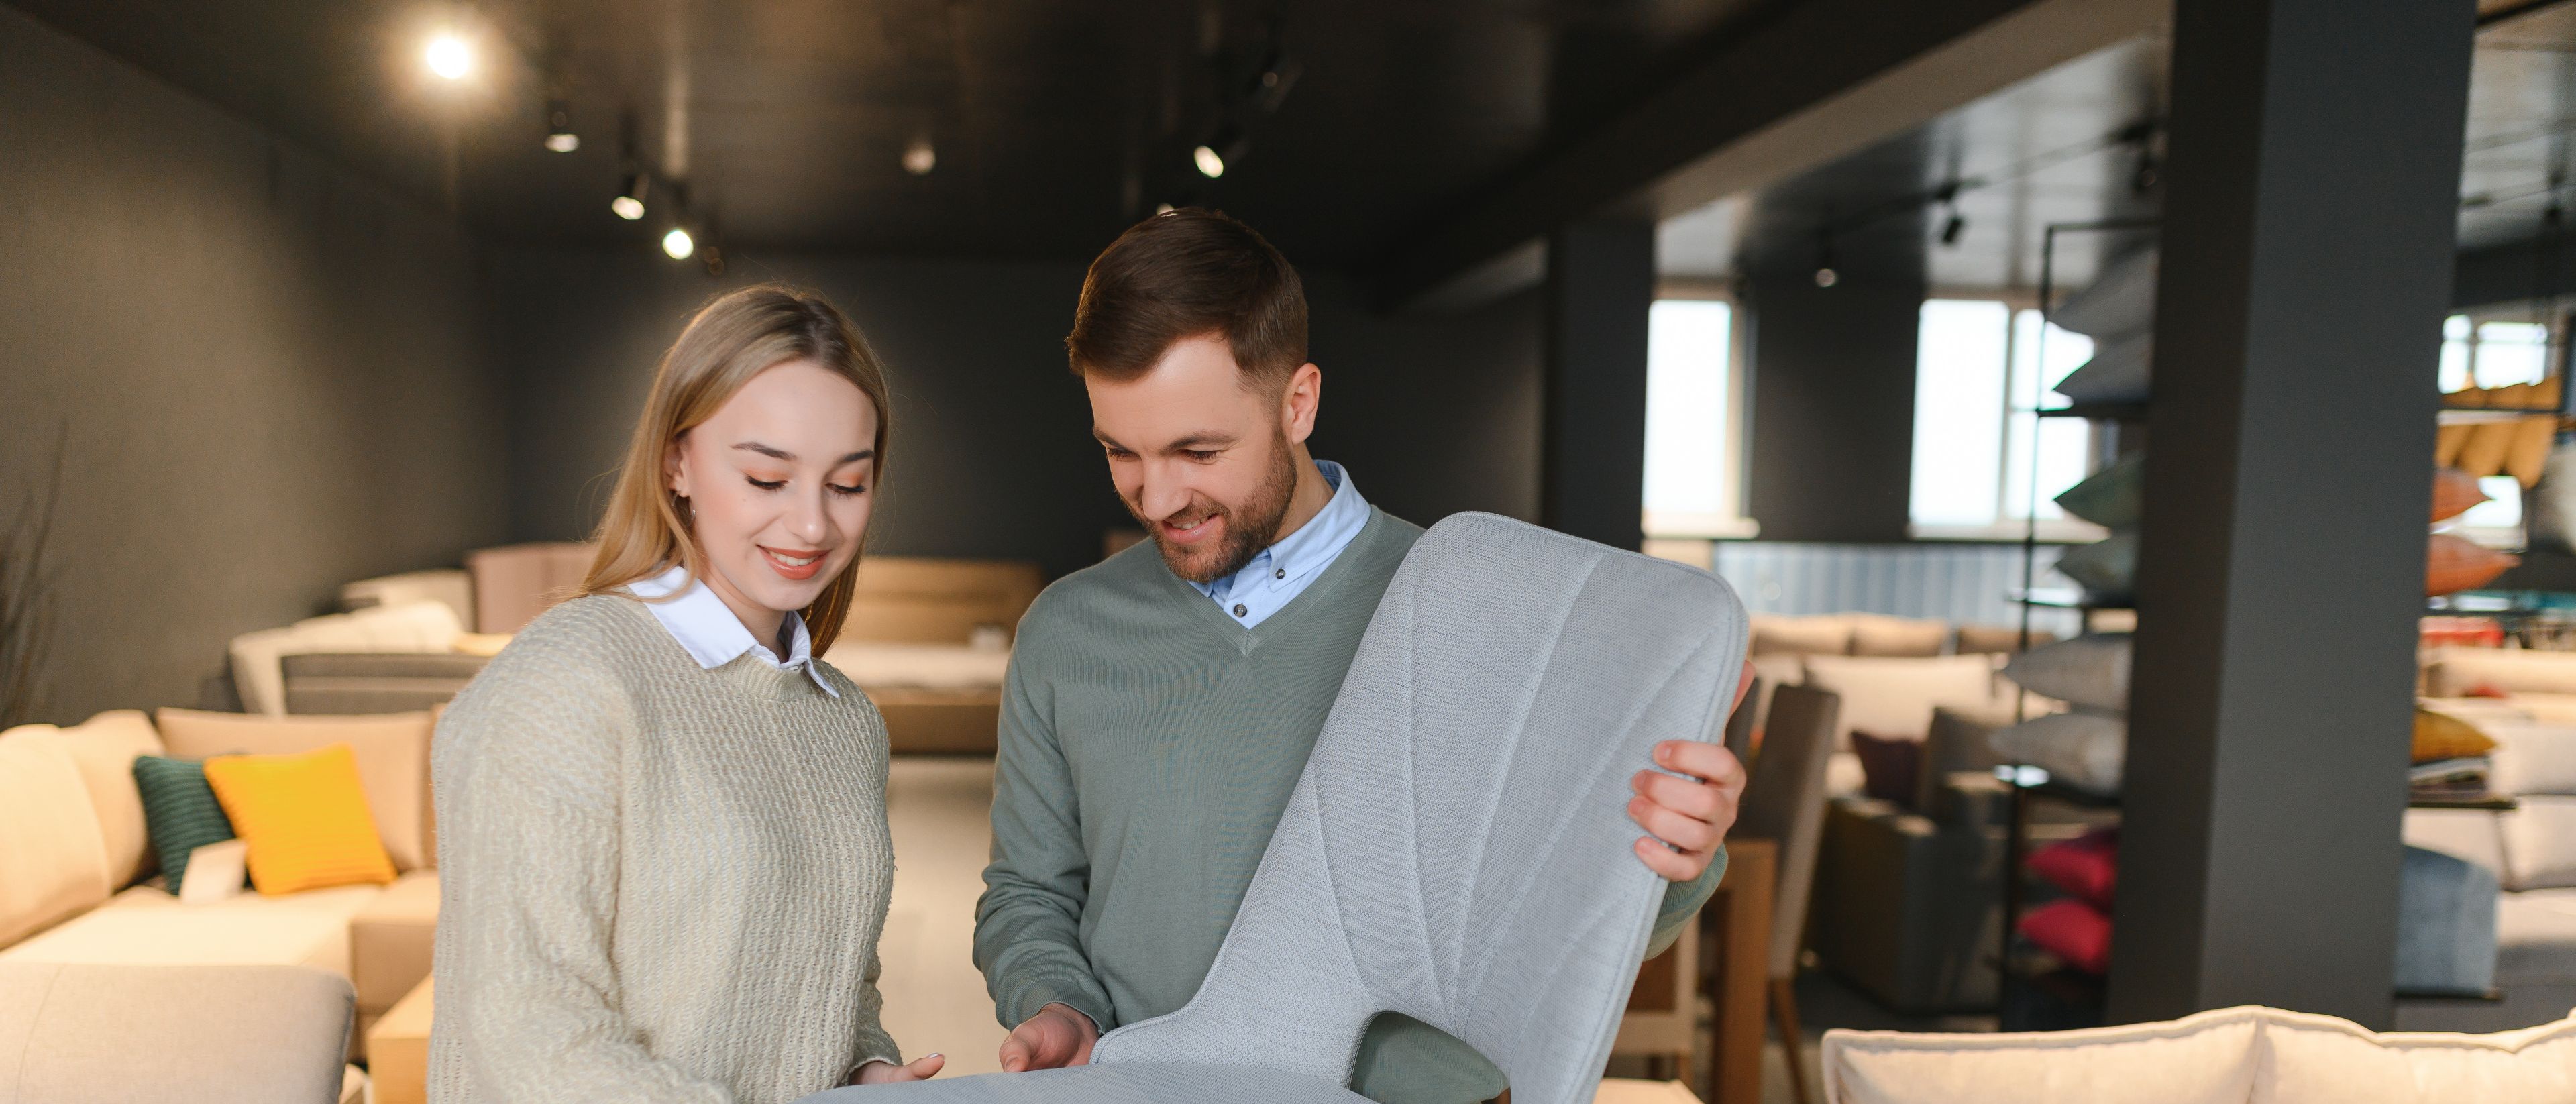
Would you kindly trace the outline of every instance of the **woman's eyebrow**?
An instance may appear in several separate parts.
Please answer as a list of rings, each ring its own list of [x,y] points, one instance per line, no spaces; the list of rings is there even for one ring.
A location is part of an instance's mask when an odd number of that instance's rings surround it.
[[[765,444],[747,441],[735,444],[734,449],[753,452],[786,462],[793,462],[798,458],[790,452]],[[875,454],[873,449],[864,449],[844,455],[833,465],[836,467],[872,458]]]

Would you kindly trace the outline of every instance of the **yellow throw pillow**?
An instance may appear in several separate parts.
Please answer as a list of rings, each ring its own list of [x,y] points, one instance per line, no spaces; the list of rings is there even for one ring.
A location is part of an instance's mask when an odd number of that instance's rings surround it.
[[[335,885],[391,883],[397,876],[373,821],[352,748],[344,742],[300,754],[216,756],[205,761],[206,778],[238,835],[247,841],[249,876],[262,895],[280,895]]]
[[[2496,742],[2465,721],[2444,713],[2418,708],[2415,713],[2411,761],[2418,764],[2446,759],[2482,756],[2493,752]]]

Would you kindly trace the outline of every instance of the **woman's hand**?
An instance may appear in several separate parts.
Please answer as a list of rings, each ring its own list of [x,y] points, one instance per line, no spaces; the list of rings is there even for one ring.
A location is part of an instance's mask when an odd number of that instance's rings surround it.
[[[859,1067],[846,1083],[856,1085],[884,1084],[925,1080],[931,1078],[945,1066],[944,1054],[935,1053],[901,1066],[879,1060],[866,1063]]]

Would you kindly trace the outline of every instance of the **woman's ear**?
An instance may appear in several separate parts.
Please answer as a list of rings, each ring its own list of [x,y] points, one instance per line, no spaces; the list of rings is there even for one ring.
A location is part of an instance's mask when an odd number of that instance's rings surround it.
[[[685,439],[685,434],[670,443],[665,450],[663,463],[666,487],[671,493],[684,498],[690,495],[685,467],[682,462],[682,443]]]

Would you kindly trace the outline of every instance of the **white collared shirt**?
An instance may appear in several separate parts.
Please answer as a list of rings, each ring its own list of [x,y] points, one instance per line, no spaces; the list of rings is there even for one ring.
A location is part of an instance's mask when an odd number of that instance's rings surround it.
[[[1190,582],[1191,587],[1206,595],[1239,624],[1249,629],[1256,626],[1301,594],[1355,538],[1368,521],[1370,508],[1340,464],[1319,460],[1314,463],[1334,492],[1317,515],[1285,538],[1267,548],[1236,573],[1208,583]]]
[[[837,699],[838,693],[815,668],[810,633],[797,612],[786,611],[784,625],[792,632],[792,652],[783,662],[770,647],[757,640],[719,596],[690,578],[684,567],[675,566],[658,576],[629,583],[626,589],[640,598],[685,651],[705,669],[720,668],[748,651],[762,661],[782,671],[801,671],[826,693]],[[666,601],[649,601],[685,589],[685,593]]]

